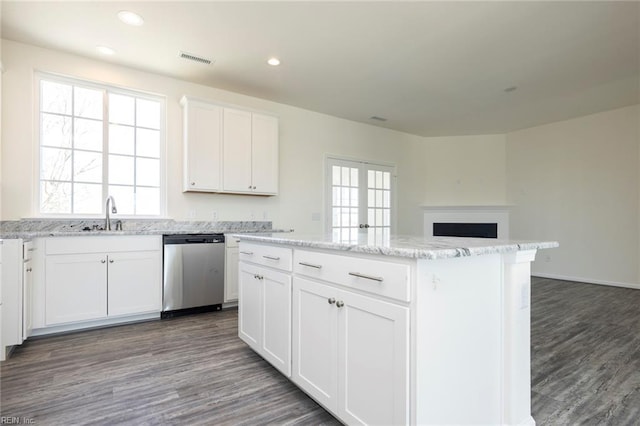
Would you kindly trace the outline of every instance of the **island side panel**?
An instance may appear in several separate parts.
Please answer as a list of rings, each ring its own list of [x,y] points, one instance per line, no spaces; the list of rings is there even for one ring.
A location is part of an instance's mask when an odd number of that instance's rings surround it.
[[[501,254],[488,255],[434,260],[418,260],[417,270],[414,331],[415,363],[415,390],[412,400],[415,416],[411,419],[414,424],[501,424],[503,417],[502,335],[503,307],[502,280],[503,274]]]
[[[531,305],[530,264],[535,258],[536,250],[527,250],[503,255],[504,267],[504,392],[504,424],[511,425],[535,425],[535,421],[531,415],[531,393],[530,330]]]

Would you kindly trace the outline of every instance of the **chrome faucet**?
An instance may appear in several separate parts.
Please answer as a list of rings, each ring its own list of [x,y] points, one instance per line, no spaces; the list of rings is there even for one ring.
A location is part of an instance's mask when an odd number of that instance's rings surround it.
[[[105,230],[111,230],[111,226],[110,213],[109,206],[111,202],[111,213],[116,214],[117,210],[113,196],[109,195],[106,199],[105,206],[106,215],[105,220]]]

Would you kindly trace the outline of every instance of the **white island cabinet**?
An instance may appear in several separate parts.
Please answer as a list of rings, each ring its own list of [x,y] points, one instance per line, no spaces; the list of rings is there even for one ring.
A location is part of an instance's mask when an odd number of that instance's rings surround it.
[[[240,237],[240,308],[239,335],[263,357],[276,365],[261,341],[267,334],[272,342],[278,342],[278,359],[286,362],[287,355],[284,351],[290,338],[291,380],[345,424],[416,425],[462,424],[469,425],[535,425],[530,410],[529,304],[530,288],[530,265],[538,249],[556,247],[556,242],[522,242],[458,238],[391,238],[382,241],[362,235],[354,242],[334,241],[329,237],[288,234],[244,234]],[[284,285],[266,301],[264,285],[250,286],[251,282],[277,270],[269,261],[280,264],[279,281],[292,282],[290,294]],[[268,320],[265,311],[277,306],[278,315]],[[287,329],[286,310],[289,305],[291,322]]]

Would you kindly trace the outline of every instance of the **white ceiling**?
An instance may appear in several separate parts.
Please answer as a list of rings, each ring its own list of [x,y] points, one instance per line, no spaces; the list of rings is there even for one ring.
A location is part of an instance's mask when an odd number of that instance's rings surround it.
[[[480,2],[240,2],[151,2],[59,2],[3,1],[2,6],[2,38],[57,49],[349,119],[425,136],[501,133],[633,104],[640,102],[640,2],[595,2]],[[116,18],[119,10],[133,10],[145,18],[144,26],[129,27]],[[215,64],[207,66],[179,58],[180,50],[213,59]],[[96,52],[95,45],[108,45],[118,52],[107,58]],[[266,65],[266,58],[277,55],[283,63],[277,69]],[[386,117],[385,123],[370,120],[371,116]],[[509,86],[518,86],[516,91],[504,92]]]

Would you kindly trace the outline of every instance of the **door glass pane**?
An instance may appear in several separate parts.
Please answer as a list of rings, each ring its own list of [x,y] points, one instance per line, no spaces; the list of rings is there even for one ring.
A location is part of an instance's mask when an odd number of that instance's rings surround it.
[[[334,164],[328,163],[328,170],[331,174],[328,184],[331,186],[329,191],[331,208],[329,212],[330,224],[334,236],[338,235],[341,240],[357,238],[358,232],[365,231],[360,228],[360,224],[371,227],[390,228],[391,190],[391,176],[390,167],[342,160],[332,160]],[[366,176],[364,183],[360,176]],[[389,189],[383,189],[386,184]],[[378,235],[383,235],[381,230]],[[348,167],[351,163],[354,167]],[[335,231],[339,228],[340,232]]]
[[[340,177],[341,177],[340,168],[339,166],[333,166],[332,169],[332,184],[335,185],[339,185],[341,184]]]

